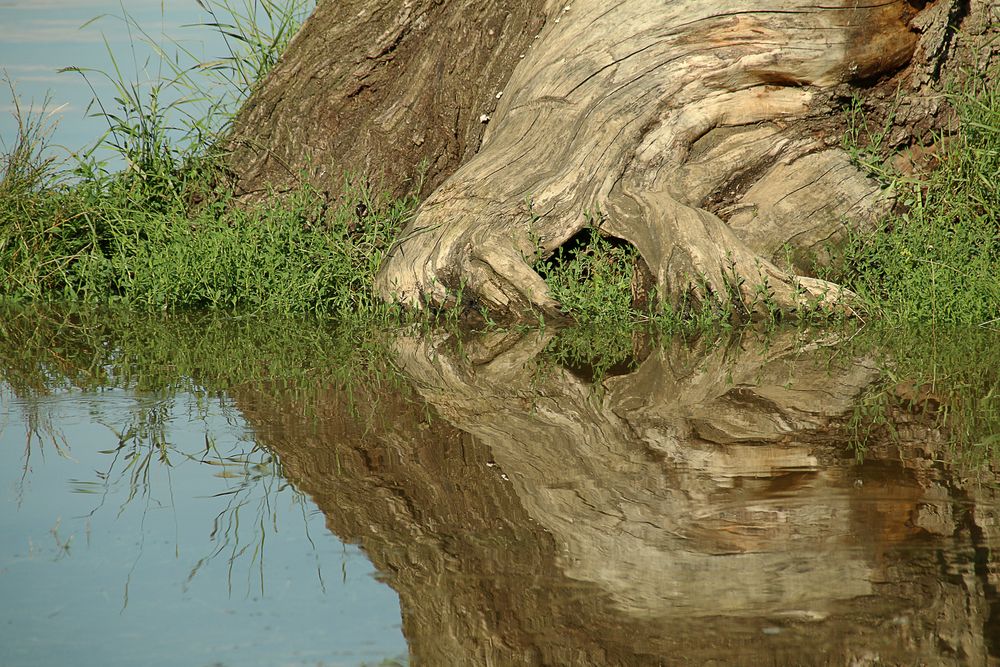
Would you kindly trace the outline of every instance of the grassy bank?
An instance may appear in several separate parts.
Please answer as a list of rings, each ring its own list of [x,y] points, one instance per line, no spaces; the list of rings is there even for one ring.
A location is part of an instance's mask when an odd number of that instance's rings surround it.
[[[361,183],[348,183],[336,197],[304,187],[291,195],[249,208],[232,206],[228,194],[213,186],[215,165],[197,160],[180,164],[161,164],[156,172],[105,174],[89,174],[83,180],[43,182],[44,171],[20,180],[6,178],[0,185],[0,268],[6,297],[20,301],[63,301],[102,304],[121,303],[144,309],[222,308],[242,312],[323,313],[374,312],[376,308],[370,286],[376,268],[412,208],[412,202],[379,196]]]
[[[885,142],[885,130],[867,124],[860,104],[851,111],[851,129],[846,144],[858,165],[866,169],[896,195],[896,207],[874,230],[854,233],[844,251],[841,275],[833,276],[858,294],[865,310],[889,325],[976,325],[1000,329],[1000,160],[1000,72],[971,74],[962,86],[952,90],[949,97],[958,122],[958,131],[949,137],[939,137],[933,145],[899,157]]]
[[[411,199],[392,199],[373,191],[365,182],[347,179],[339,193],[319,192],[307,186],[252,207],[233,203],[221,146],[235,111],[278,57],[313,3],[306,0],[245,0],[242,4],[218,0],[204,3],[207,25],[220,31],[230,52],[225,58],[202,63],[183,50],[170,54],[127,15],[121,18],[136,40],[148,47],[157,61],[150,78],[128,82],[111,51],[109,72],[74,70],[65,75],[82,77],[89,84],[102,77],[114,84],[115,100],[96,100],[95,108],[108,127],[96,144],[62,161],[48,143],[52,128],[46,109],[15,108],[19,131],[0,159],[0,296],[17,301],[46,301],[121,304],[143,309],[222,309],[239,312],[363,314],[372,317],[386,314],[372,295],[371,282],[378,265],[416,203]]]
[[[18,110],[19,134],[0,158],[0,296],[18,301],[70,301],[164,310],[209,308],[240,312],[319,313],[384,318],[391,313],[372,293],[375,272],[417,203],[416,198],[393,199],[347,178],[341,192],[317,192],[306,185],[252,207],[234,205],[221,147],[234,112],[276,60],[312,3],[307,0],[243,0],[243,4],[219,0],[205,4],[207,24],[223,32],[230,55],[205,64],[184,52],[169,54],[126,16],[125,24],[157,56],[159,76],[145,81],[126,82],[112,53],[109,73],[77,70],[66,75],[109,78],[117,92],[114,102],[99,99],[96,108],[109,128],[98,144],[62,163],[52,158],[45,110]],[[935,170],[907,177],[884,166],[892,150],[856,111],[849,151],[899,196],[895,212],[877,229],[852,235],[834,278],[858,294],[860,310],[886,323],[997,325],[1000,311],[998,224],[1000,193],[1000,93],[983,78],[973,78],[951,95],[961,128],[934,152]],[[636,307],[635,252],[592,233],[571,249],[535,264],[555,296],[579,322],[617,333],[634,327],[726,326],[726,308],[679,313],[655,311],[652,297]],[[113,152],[118,170],[95,158],[98,147]]]

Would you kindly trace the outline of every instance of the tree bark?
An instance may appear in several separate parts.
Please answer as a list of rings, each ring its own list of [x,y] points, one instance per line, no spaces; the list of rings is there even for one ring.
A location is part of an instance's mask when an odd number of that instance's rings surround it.
[[[520,319],[561,310],[532,266],[591,225],[636,247],[664,303],[716,299],[743,303],[745,308],[795,308],[807,301],[833,301],[839,288],[809,275],[850,226],[872,224],[893,202],[880,186],[854,167],[841,147],[844,103],[860,91],[869,94],[876,112],[891,108],[888,138],[900,147],[920,141],[947,121],[946,107],[935,86],[950,69],[992,57],[985,34],[995,31],[996,12],[986,0],[805,3],[801,0],[659,1],[654,0],[549,2],[371,0],[321,3],[283,59],[238,119],[234,142],[242,185],[248,190],[294,182],[292,176],[310,164],[309,178],[332,188],[345,169],[359,170],[398,192],[425,159],[428,197],[383,266],[376,283],[383,296],[419,307],[451,304],[460,292],[466,303]]]
[[[436,0],[323,0],[301,28],[284,55],[238,115],[230,147],[240,191],[257,196],[271,189],[292,189],[304,180],[337,194],[346,173],[368,178],[399,195],[415,189],[425,196],[478,150],[485,125],[479,118],[494,111],[497,92],[503,88],[517,62],[544,23],[540,2],[520,0],[480,0],[461,4]]]

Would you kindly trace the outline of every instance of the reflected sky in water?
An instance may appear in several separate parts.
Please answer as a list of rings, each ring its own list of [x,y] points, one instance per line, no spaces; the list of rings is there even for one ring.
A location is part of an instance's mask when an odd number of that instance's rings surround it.
[[[319,393],[307,403],[298,392],[241,388],[224,400],[180,392],[153,394],[121,389],[59,391],[24,401],[2,386],[0,397],[0,665],[359,665],[411,654],[419,664],[685,664],[724,660],[728,664],[827,664],[829,655],[841,664],[997,664],[1000,659],[1000,465],[990,460],[969,472],[929,412],[889,381],[868,353],[834,353],[837,344],[787,337],[711,344],[668,342],[593,387],[591,374],[543,362],[555,332],[446,344],[437,338],[401,337],[390,344],[393,362],[414,384],[408,396],[376,382],[343,392],[335,379],[318,377]],[[55,72],[68,65],[109,69],[105,38],[128,76],[143,81],[145,56],[113,16],[82,27],[95,16],[121,13],[118,2],[0,0],[0,61],[25,101],[43,99],[48,89],[61,122],[55,142],[77,149],[101,134],[102,120],[82,118],[92,94],[81,76]],[[79,358],[109,360],[114,348],[152,364],[186,354],[207,369],[247,333],[224,334],[218,350],[199,350],[208,325],[153,343],[157,322],[130,341],[130,323],[86,343]],[[128,11],[154,35],[168,34],[208,60],[224,49],[209,30],[181,27],[204,20],[194,0],[128,1]],[[26,315],[0,339],[0,350],[14,366],[39,329],[54,343],[32,350],[60,369],[69,355],[57,338],[75,327]],[[848,447],[851,419],[871,406],[900,442],[876,436],[863,464]],[[0,138],[14,137],[8,93],[0,90]],[[293,345],[278,341],[279,354],[254,360],[269,369],[292,357]],[[310,368],[336,355],[302,340]],[[268,452],[279,454],[301,495],[279,474]],[[101,315],[87,325],[103,332]]]
[[[942,400],[966,416],[992,412],[995,379],[952,364],[948,374],[977,393],[952,393],[944,382],[924,399],[886,374],[874,344],[831,331],[783,330],[691,339],[631,340],[616,363],[567,358],[558,351],[588,349],[567,330],[491,332],[454,339],[444,332],[376,334],[309,320],[42,308],[0,310],[0,378],[7,382],[0,447],[0,598],[9,603],[0,611],[0,665],[76,664],[80,654],[94,664],[356,665],[389,659],[429,665],[637,665],[880,664],[995,665],[1000,658],[1000,464],[991,456],[970,460],[981,434],[958,445],[938,417]],[[991,338],[966,337],[959,349],[979,367],[996,368]],[[864,453],[852,448],[859,405],[894,430],[871,430]],[[26,450],[26,424],[35,436]]]
[[[167,399],[118,389],[87,393],[68,391],[22,404],[4,387],[0,420],[0,666],[13,667],[64,665],[357,665],[405,655],[396,593],[373,578],[373,568],[359,548],[344,545],[327,531],[322,514],[278,475],[269,455],[254,448],[253,434],[235,411],[218,401],[180,393]],[[27,416],[36,428],[29,443]]]

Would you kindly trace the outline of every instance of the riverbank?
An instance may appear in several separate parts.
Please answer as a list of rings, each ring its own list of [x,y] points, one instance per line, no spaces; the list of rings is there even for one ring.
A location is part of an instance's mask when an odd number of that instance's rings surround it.
[[[256,204],[235,201],[225,149],[226,134],[237,107],[277,59],[306,13],[308,2],[279,3],[268,0],[267,22],[226,2],[210,3],[212,26],[235,33],[238,46],[222,61],[172,64],[160,80],[130,82],[101,72],[77,72],[86,79],[104,75],[114,82],[117,98],[97,102],[110,130],[91,148],[60,161],[49,144],[51,128],[46,109],[14,108],[19,133],[0,158],[0,299],[121,305],[152,310],[214,309],[240,313],[321,314],[338,318],[361,317],[382,322],[401,318],[401,312],[374,296],[373,282],[377,270],[419,202],[418,196],[388,197],[373,184],[346,175],[340,192],[316,191],[304,173],[296,190],[255,195]],[[845,246],[831,249],[833,261],[814,272],[854,292],[849,307],[863,318],[895,327],[928,325],[1000,327],[1000,182],[1000,94],[990,83],[996,73],[971,74],[949,92],[956,119],[956,132],[927,148],[906,151],[921,158],[907,162],[867,118],[860,100],[848,109],[851,130],[844,145],[857,164],[879,179],[896,204],[876,228],[850,231]],[[692,326],[727,326],[752,310],[787,320],[789,313],[767,308],[768,285],[748,286],[763,307],[746,309],[718,294],[693,306],[658,307],[655,294],[638,293],[637,256],[632,246],[616,245],[594,232],[571,249],[534,263],[568,317],[585,326],[671,330]],[[471,308],[456,293],[445,319],[471,315],[481,324],[491,325],[490,313]],[[208,90],[218,90],[220,76],[227,80],[232,94],[205,105]],[[97,160],[97,147],[111,151],[116,161]]]

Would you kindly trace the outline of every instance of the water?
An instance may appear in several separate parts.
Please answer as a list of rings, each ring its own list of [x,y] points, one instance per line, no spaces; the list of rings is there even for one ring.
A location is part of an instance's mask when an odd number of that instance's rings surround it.
[[[982,446],[996,433],[996,338],[977,334],[960,342],[962,356],[987,373],[983,387],[962,367],[937,365],[974,394],[915,388],[888,375],[875,341],[829,332],[783,331],[710,340],[637,341],[628,356],[610,361],[566,358],[567,334],[555,331],[463,336],[374,335],[316,322],[17,309],[4,312],[0,361],[4,382],[3,483],[0,664],[357,665],[391,661],[422,665],[917,664],[992,665],[1000,662],[1000,465]],[[978,415],[993,415],[984,430],[963,432],[962,400]],[[26,474],[26,424],[43,437],[32,441]],[[945,403],[955,412],[948,429],[940,419]]]
[[[990,332],[921,332],[892,343],[830,332],[660,342],[626,341],[615,358],[587,358],[588,336],[554,331],[470,336],[383,336],[335,329],[329,323],[46,309],[4,309],[0,325],[0,665],[501,665],[876,664],[1000,665],[1000,523],[998,341]],[[79,76],[54,72],[67,65],[109,69],[101,30],[129,76],[143,77],[144,57],[111,18],[79,28],[99,13],[121,13],[117,2],[0,2],[0,59],[25,99],[40,100],[50,88],[61,121],[55,141],[75,150],[101,134],[100,120],[82,118],[91,93]],[[203,20],[194,2],[129,1],[128,10],[151,34],[190,39],[189,48],[212,59],[222,51],[212,35],[180,27]],[[4,116],[0,134],[9,143],[15,126]]]
[[[270,455],[256,450],[254,435],[237,411],[218,400],[180,392],[165,396],[147,392],[110,389],[95,392],[63,391],[22,401],[5,390],[0,438],[0,609],[0,664],[7,666],[98,665],[354,665],[405,655],[396,593],[373,578],[373,566],[356,546],[347,546],[329,533],[320,512],[281,477]]]
[[[135,83],[147,91],[149,82],[168,72],[147,42],[153,40],[169,55],[186,50],[191,55],[180,62],[215,60],[228,54],[225,44],[215,31],[200,25],[208,20],[195,0],[130,0],[124,3],[113,0],[0,0],[0,70],[13,84],[24,111],[33,106],[38,111],[48,97],[49,120],[55,123],[52,139],[53,144],[71,152],[90,146],[108,127],[103,118],[93,117],[98,108],[91,106],[95,92],[104,103],[113,105],[114,85],[102,72],[128,84]],[[13,95],[4,83],[0,89],[0,139],[9,147],[16,136]],[[146,35],[128,27],[123,19],[123,8]],[[92,70],[86,79],[77,72],[59,72],[68,66]],[[100,152],[97,157],[115,159],[113,152]]]

